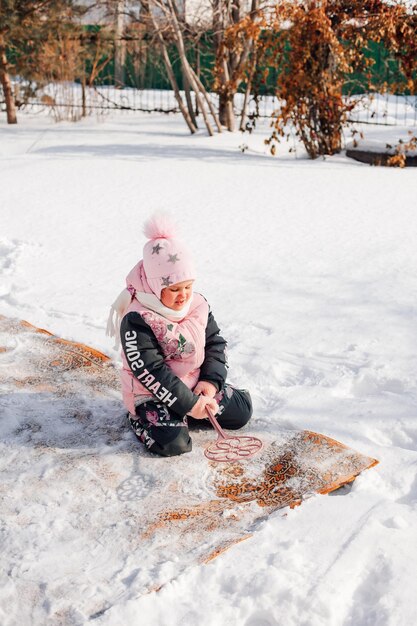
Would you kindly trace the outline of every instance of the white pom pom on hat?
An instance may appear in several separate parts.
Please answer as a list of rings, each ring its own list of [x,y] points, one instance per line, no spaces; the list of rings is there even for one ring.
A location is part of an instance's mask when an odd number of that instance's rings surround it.
[[[163,214],[155,214],[144,224],[144,234],[149,240],[145,245],[143,251],[143,265],[149,286],[154,294],[160,299],[162,289],[177,283],[195,279],[195,270],[191,255],[187,247],[177,236],[177,228],[170,216]]]

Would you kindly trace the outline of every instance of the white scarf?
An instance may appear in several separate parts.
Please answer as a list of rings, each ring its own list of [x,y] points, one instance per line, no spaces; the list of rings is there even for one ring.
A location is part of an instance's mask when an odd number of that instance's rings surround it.
[[[114,349],[118,350],[120,346],[120,324],[125,312],[132,300],[131,294],[127,289],[123,289],[112,305],[108,317],[106,331],[106,336],[115,337],[115,342]],[[151,294],[142,292],[135,292],[135,298],[147,308],[166,318],[171,321],[178,322],[182,320],[188,313],[192,301],[192,297],[181,310],[176,311],[167,307],[157,298],[155,294]]]

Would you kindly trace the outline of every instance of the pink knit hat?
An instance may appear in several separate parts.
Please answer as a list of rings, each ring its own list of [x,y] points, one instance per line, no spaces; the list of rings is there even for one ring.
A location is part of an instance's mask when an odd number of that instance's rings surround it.
[[[191,256],[185,245],[178,239],[175,226],[166,215],[157,215],[150,218],[144,225],[144,234],[150,240],[145,245],[143,251],[143,265],[149,286],[153,293],[160,299],[162,289],[176,283],[196,279],[195,271]]]

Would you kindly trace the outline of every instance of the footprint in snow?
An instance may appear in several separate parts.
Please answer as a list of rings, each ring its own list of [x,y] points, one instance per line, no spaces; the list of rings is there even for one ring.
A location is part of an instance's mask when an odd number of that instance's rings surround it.
[[[278,626],[278,621],[267,612],[269,611],[257,611],[248,618],[244,624],[244,626]]]

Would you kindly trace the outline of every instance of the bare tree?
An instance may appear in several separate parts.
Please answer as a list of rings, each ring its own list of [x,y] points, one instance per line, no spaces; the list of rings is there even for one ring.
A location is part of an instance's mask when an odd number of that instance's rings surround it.
[[[236,126],[234,108],[234,98],[244,78],[250,54],[253,48],[254,38],[256,31],[256,23],[259,13],[259,0],[250,0],[250,5],[244,0],[213,0],[213,28],[216,53],[215,90],[219,96],[219,115],[221,123],[230,131],[234,131]]]
[[[124,70],[126,55],[126,44],[123,37],[124,35],[125,15],[126,9],[126,0],[115,0],[114,19],[115,50],[114,59],[115,66],[114,73],[115,85],[118,87],[123,87],[125,83]]]
[[[147,24],[149,30],[159,43],[166,71],[180,109],[191,132],[195,132],[197,125],[197,113],[202,115],[208,133],[222,132],[222,125],[232,132],[236,127],[234,104],[234,98],[242,83],[246,79],[249,60],[253,47],[260,0],[195,0],[187,4],[178,0],[139,0],[140,13],[130,12],[131,19]],[[219,105],[217,110],[200,74],[199,41],[210,32],[213,33],[213,51],[216,62],[208,79],[212,89],[219,96]],[[174,74],[172,53],[173,43],[181,64],[184,94],[182,94]],[[189,46],[194,49],[196,57],[195,67],[190,63]],[[241,32],[237,41],[231,34],[232,28]],[[249,96],[250,84],[248,85],[245,100],[246,106]],[[254,25],[253,34],[247,23]],[[253,65],[253,54],[250,61]]]
[[[140,0],[141,6],[140,19],[145,19],[156,37],[161,49],[166,72],[181,112],[191,133],[197,132],[197,125],[195,112],[191,96],[191,91],[193,92],[198,110],[202,114],[207,131],[210,136],[214,134],[213,124],[218,133],[222,131],[221,125],[215,108],[200,78],[189,61],[186,53],[185,34],[191,32],[184,15],[179,9],[176,0]],[[184,80],[185,102],[174,74],[168,47],[174,43],[180,61]]]
[[[152,9],[149,12],[149,18],[159,41],[161,48],[164,62],[168,77],[174,92],[175,97],[179,106],[181,112],[191,133],[195,133],[197,129],[193,121],[187,108],[182,99],[169,56],[167,44],[161,26],[157,24],[155,16],[153,14]]]
[[[86,7],[80,7],[75,0],[1,0],[0,5],[0,79],[4,93],[8,123],[17,123],[16,109],[12,90],[11,73],[18,73],[24,77],[30,76],[34,71],[39,70],[38,63],[40,54],[49,34],[55,32],[59,25],[70,24],[87,11]]]
[[[9,65],[6,53],[6,41],[4,35],[0,31],[0,80],[3,90],[8,124],[17,124],[17,119],[16,110],[9,71]]]

